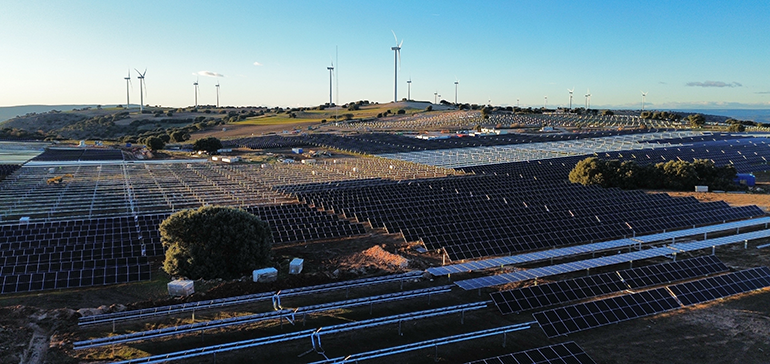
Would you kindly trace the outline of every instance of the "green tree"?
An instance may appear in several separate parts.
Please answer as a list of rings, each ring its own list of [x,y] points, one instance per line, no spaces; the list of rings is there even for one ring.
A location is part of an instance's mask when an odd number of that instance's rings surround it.
[[[729,124],[731,125],[727,127],[727,131],[732,132],[742,132],[746,131],[746,127],[739,121],[736,120],[736,122]]]
[[[147,147],[153,151],[162,150],[165,146],[165,142],[160,137],[154,136],[150,136],[150,137],[145,138],[144,143]]]
[[[209,153],[213,153],[222,148],[222,144],[220,140],[214,137],[209,137],[196,140],[193,145],[193,149],[196,151],[205,151]]]
[[[488,119],[492,111],[492,110],[490,107],[486,106],[481,109],[481,114],[484,119]]]
[[[692,114],[687,117],[689,125],[692,127],[702,127],[705,123],[705,117],[701,114]]]
[[[573,169],[569,174],[569,181],[573,183],[577,183],[585,185],[592,185],[596,184],[604,186],[608,183],[605,177],[605,163],[601,160],[595,157],[589,157],[577,163]]]
[[[166,250],[163,270],[173,276],[194,279],[211,279],[215,278],[232,279],[240,277],[269,263],[272,239],[268,224],[244,210],[228,207],[205,206],[195,210],[183,210],[172,215],[160,224],[161,241]]]

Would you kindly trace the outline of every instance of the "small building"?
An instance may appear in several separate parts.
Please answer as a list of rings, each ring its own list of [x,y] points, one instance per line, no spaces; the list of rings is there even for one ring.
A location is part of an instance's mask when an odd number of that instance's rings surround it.
[[[740,185],[748,186],[751,187],[755,186],[756,182],[756,177],[752,174],[737,174],[735,179],[734,182]]]
[[[181,280],[176,280],[172,281],[167,284],[169,295],[174,296],[186,296],[190,295],[194,293],[194,281],[190,280],[183,280],[179,279]]]
[[[264,268],[253,271],[253,282],[273,282],[277,280],[278,273],[277,269],[272,267],[267,267],[269,268]]]

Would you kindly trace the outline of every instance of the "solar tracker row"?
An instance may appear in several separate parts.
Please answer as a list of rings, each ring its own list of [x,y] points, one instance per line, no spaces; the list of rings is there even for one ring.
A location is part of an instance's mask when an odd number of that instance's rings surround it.
[[[634,246],[640,243],[647,243],[674,239],[687,236],[702,235],[714,232],[766,225],[770,222],[770,216],[752,219],[688,229],[679,230],[663,233],[645,235],[596,243],[578,245],[564,248],[551,249],[537,252],[520,254],[510,256],[500,257],[429,268],[426,270],[431,274],[436,276],[480,270],[539,261],[607,250]]]
[[[679,303],[664,287],[652,290],[608,298],[544,311],[533,314],[547,336],[551,338],[602,326],[651,315],[660,313],[679,308]]]
[[[503,291],[489,294],[500,311],[504,315],[527,310],[559,304],[621,291],[628,289],[615,272],[611,272],[549,283]]]
[[[516,352],[495,357],[477,360],[465,364],[566,364],[591,364],[596,362],[583,351],[583,349],[574,342],[570,341],[571,342],[561,343],[543,347]]]
[[[0,277],[2,281],[2,294],[8,293],[23,292],[52,289],[70,288],[131,282],[150,279],[150,264],[135,265],[53,272],[23,274]]]
[[[122,152],[117,149],[69,148],[48,148],[42,153],[31,160],[40,162],[45,161],[88,161],[111,160],[123,160],[124,158]]]
[[[455,282],[459,287],[465,290],[470,290],[523,281],[541,277],[550,276],[607,266],[652,258],[665,256],[674,254],[672,250],[667,248],[654,248],[645,250],[602,257],[542,267],[496,275],[463,280]]]
[[[618,273],[623,280],[631,289],[635,289],[689,279],[727,271],[728,267],[713,255],[699,257],[640,267],[618,271]]]
[[[681,303],[686,306],[705,302],[755,290],[770,287],[770,268],[764,267],[759,267],[727,274],[669,286],[670,289]]]
[[[705,276],[711,274],[728,271],[727,267],[715,256],[704,256],[694,258],[640,267],[543,284],[492,293],[490,295],[495,304],[503,315],[537,308],[545,307],[622,291],[629,289],[635,289],[682,280]]]

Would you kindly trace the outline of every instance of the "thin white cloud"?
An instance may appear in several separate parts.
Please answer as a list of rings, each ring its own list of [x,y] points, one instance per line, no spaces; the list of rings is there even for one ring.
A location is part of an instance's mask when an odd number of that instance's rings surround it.
[[[216,72],[208,71],[200,71],[192,74],[197,75],[209,77],[225,77],[225,76]]]
[[[728,83],[720,81],[706,81],[704,82],[690,82],[686,83],[686,86],[695,87],[715,87],[719,88],[728,87],[742,87],[742,84],[735,82]]]
[[[770,94],[770,91],[758,91],[760,92],[755,92],[755,94]]]
[[[261,66],[264,65],[259,62],[254,62],[253,65],[256,66]]]

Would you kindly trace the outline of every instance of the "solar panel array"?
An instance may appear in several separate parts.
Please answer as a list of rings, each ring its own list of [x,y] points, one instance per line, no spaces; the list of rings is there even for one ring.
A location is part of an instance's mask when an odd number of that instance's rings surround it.
[[[577,278],[544,284],[491,293],[490,295],[498,308],[503,315],[543,307],[559,304],[621,291],[628,289],[614,272]]]
[[[509,256],[499,257],[429,268],[425,270],[432,275],[437,276],[501,267],[507,265],[512,265],[544,261],[549,259],[560,258],[621,248],[636,246],[642,243],[673,240],[683,237],[708,234],[714,232],[736,229],[738,231],[742,228],[765,225],[766,229],[770,221],[770,216],[752,219],[712,225],[688,229],[677,230],[669,232],[638,236],[596,243],[578,245],[562,248],[551,249],[530,253],[526,253]]]
[[[658,313],[751,291],[770,287],[770,268],[764,267],[758,267],[750,269],[673,285],[662,288],[625,295],[538,312],[533,315],[548,337],[554,337]]]
[[[32,161],[40,162],[45,161],[90,161],[113,160],[123,160],[124,158],[122,152],[117,149],[78,148],[47,148],[44,152],[32,159]]]
[[[727,267],[715,256],[703,256],[689,259],[646,266],[554,282],[492,293],[490,295],[497,307],[503,315],[538,308],[550,306],[627,290],[635,289],[708,275],[728,271]]]
[[[281,137],[286,140],[304,141],[306,145],[312,145],[359,153],[379,155],[379,154],[451,149],[541,143],[622,135],[647,134],[657,132],[657,130],[633,130],[619,131],[615,130],[595,132],[546,134],[515,134],[487,135],[472,137],[450,138],[448,133],[445,138],[427,139],[419,139],[412,136],[388,133],[368,133],[347,135],[341,134],[326,134],[322,133],[308,134],[297,137]],[[271,136],[269,140],[273,142],[275,138]]]
[[[21,166],[16,164],[0,164],[0,181],[1,181],[18,170]]]
[[[604,159],[612,159],[633,161],[641,165],[651,164],[676,160],[682,160],[691,162],[696,159],[708,159],[718,166],[727,165],[733,165],[739,173],[758,172],[768,170],[768,163],[767,156],[770,152],[770,140],[766,137],[750,137],[738,135],[708,134],[693,135],[673,138],[638,140],[639,148],[627,148],[603,151],[586,150],[582,153],[577,153],[570,151],[571,156],[529,153],[526,160],[501,160],[496,162],[490,161],[461,168],[462,170],[479,174],[517,174],[527,170],[539,159],[548,158],[548,162],[554,166],[561,177],[566,179],[569,172],[578,161],[590,156],[594,156]],[[662,143],[674,143],[674,145],[657,145]],[[643,145],[648,145],[644,150],[639,150]],[[652,145],[656,149],[649,149]]]
[[[727,271],[728,267],[715,256],[711,255],[700,257],[640,267],[618,271],[624,282],[630,289],[635,289],[689,279]]]
[[[764,288],[770,286],[770,269],[766,267],[758,267],[732,273],[669,286],[670,289],[681,303],[686,306],[705,302],[755,290]]]
[[[147,260],[147,256],[164,254],[161,245],[142,238],[143,233],[136,220],[126,217],[39,223],[0,225],[0,270],[3,282],[1,293],[9,293],[129,282],[150,279],[150,266]]]
[[[0,271],[6,283],[0,293],[6,293],[55,288],[61,288],[126,282],[149,278],[149,265],[145,257],[160,256],[164,254],[158,227],[169,214],[154,214],[131,217],[118,217],[0,225]],[[305,205],[288,204],[284,205],[251,207],[246,209],[270,225],[274,244],[337,238],[357,235],[365,232],[363,225],[348,221]],[[38,274],[49,273],[58,273],[63,277],[66,272],[74,277],[65,279],[69,283],[44,283],[48,280],[64,282],[63,278],[42,278]],[[102,278],[101,270],[116,269],[115,278]],[[87,271],[101,269],[94,274],[93,280],[81,277],[92,277]],[[23,281],[32,284],[18,284]],[[19,276],[16,280],[11,276]]]
[[[596,362],[583,351],[583,349],[574,342],[570,341],[571,342],[561,343],[543,347],[516,352],[495,357],[477,360],[465,364],[566,364],[591,364]]]
[[[532,314],[548,337],[554,337],[620,322],[660,313],[679,308],[679,303],[664,287],[652,290],[608,298],[544,311]]]
[[[584,242],[610,239],[763,215],[763,211],[755,206],[731,207],[723,202],[700,202],[693,198],[673,198],[665,194],[647,194],[641,191],[626,191],[578,185],[551,179],[528,179],[507,175],[486,175],[482,176],[462,176],[405,182],[385,180],[350,181],[343,184],[322,183],[278,187],[279,191],[294,194],[302,202],[335,211],[360,222],[369,222],[374,228],[384,228],[390,233],[402,233],[406,241],[420,241],[430,250],[444,249],[451,260],[475,258],[492,255],[499,255]]]

